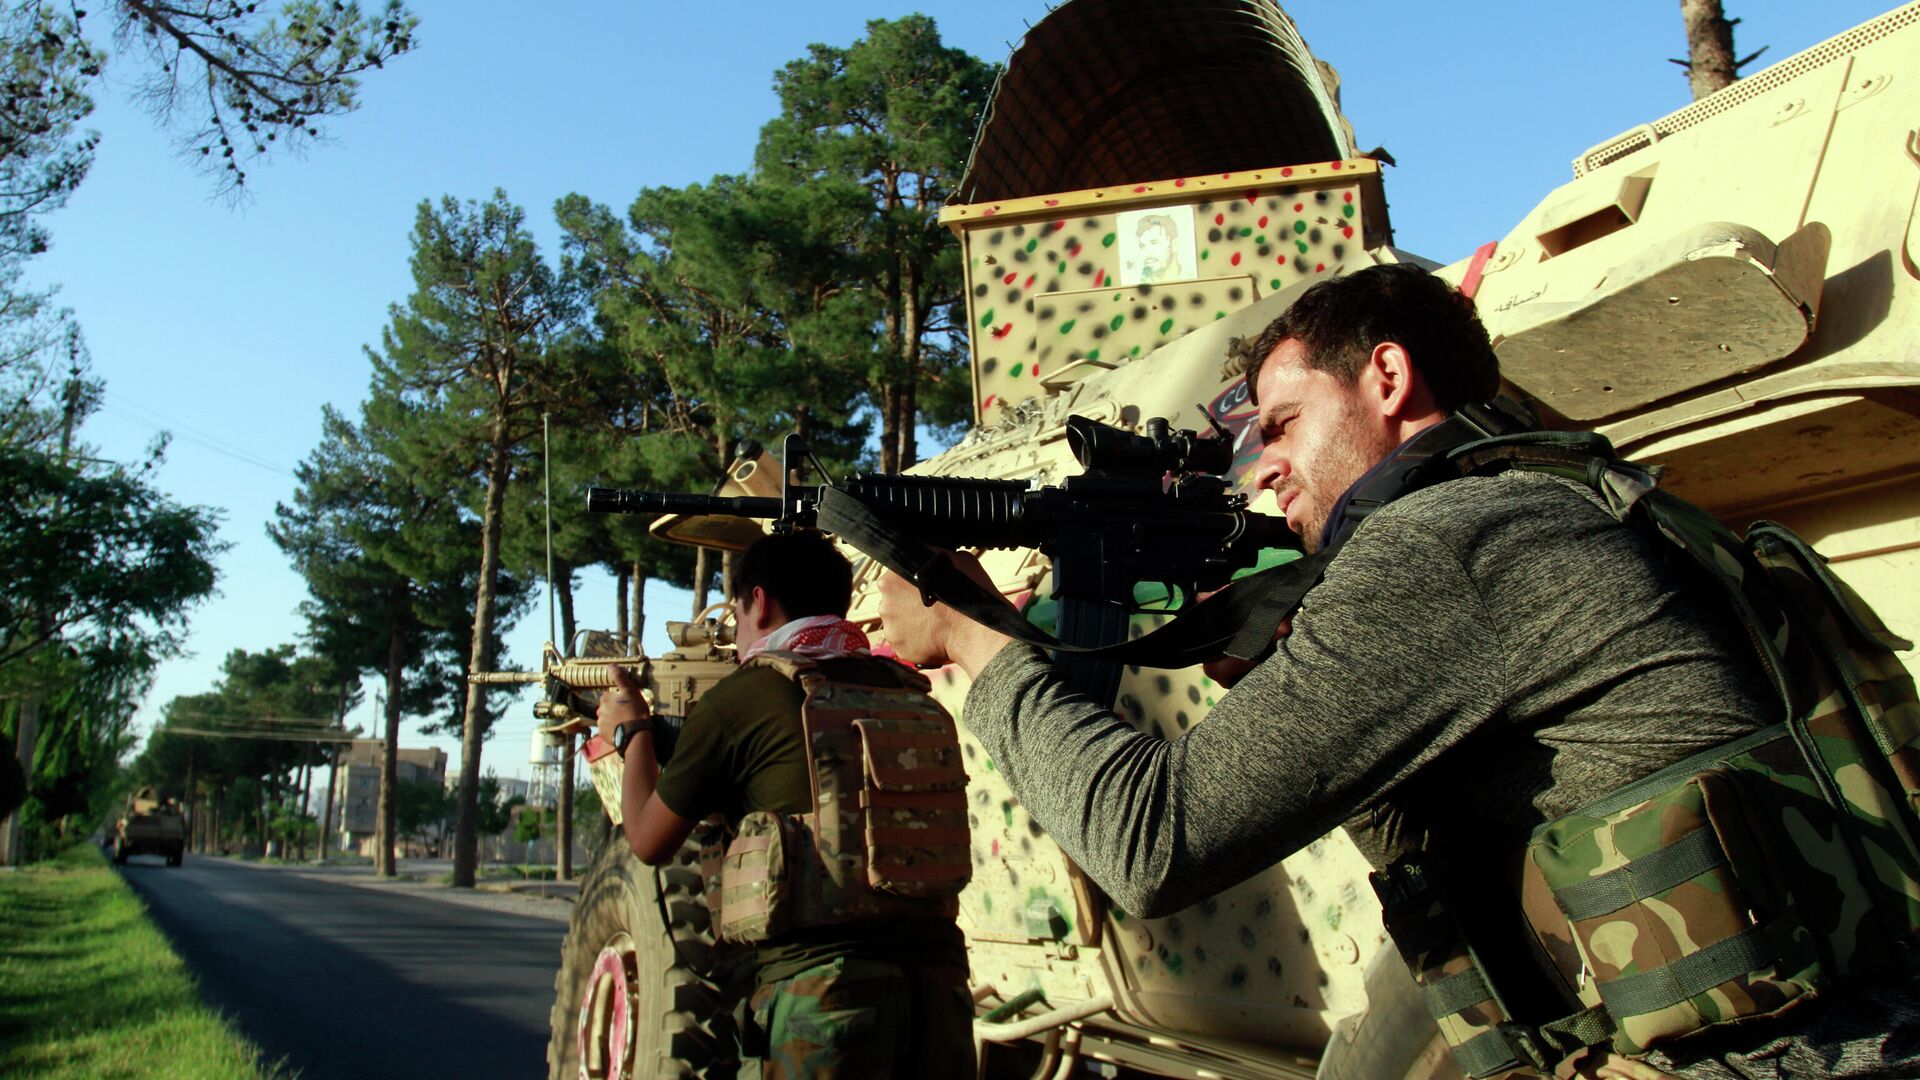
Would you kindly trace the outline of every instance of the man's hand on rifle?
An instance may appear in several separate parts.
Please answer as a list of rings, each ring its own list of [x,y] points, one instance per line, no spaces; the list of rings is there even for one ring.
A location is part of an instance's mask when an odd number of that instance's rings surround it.
[[[650,730],[650,707],[637,677],[625,667],[616,666],[612,669],[616,687],[600,695],[596,713],[596,725],[600,736],[608,742],[618,744],[616,737],[618,727],[628,727],[635,736],[643,730]]]
[[[1271,649],[1251,661],[1223,655],[1201,665],[1206,676],[1222,686],[1229,689],[1271,653]],[[1275,642],[1291,632],[1291,619],[1281,621],[1275,629],[1274,638]],[[1212,591],[1198,593],[1196,599],[1202,601],[1213,595]]]
[[[921,667],[932,667],[955,663],[973,677],[1012,639],[971,620],[943,603],[926,604],[918,588],[890,571],[881,578],[879,613],[888,644],[901,659]],[[954,566],[991,590],[998,591],[976,557],[963,553],[947,553]]]

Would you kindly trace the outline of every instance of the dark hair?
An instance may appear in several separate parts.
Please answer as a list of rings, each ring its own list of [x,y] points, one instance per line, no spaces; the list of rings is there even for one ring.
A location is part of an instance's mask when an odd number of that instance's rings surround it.
[[[1171,215],[1163,213],[1156,213],[1143,216],[1138,222],[1135,229],[1136,237],[1142,235],[1150,228],[1159,227],[1172,239],[1178,235],[1178,229]]]
[[[1309,288],[1261,333],[1244,355],[1249,398],[1258,406],[1256,382],[1263,364],[1283,341],[1297,339],[1305,346],[1308,366],[1331,373],[1351,385],[1378,344],[1391,341],[1404,347],[1442,410],[1451,413],[1463,405],[1486,400],[1499,393],[1499,367],[1486,330],[1477,317],[1473,302],[1440,277],[1410,264],[1382,264],[1326,280]]]
[[[797,530],[790,533],[765,536],[748,547],[733,563],[729,583],[729,595],[741,599],[757,585],[776,601],[790,619],[819,615],[845,616],[852,596],[852,566],[823,534],[813,530]]]

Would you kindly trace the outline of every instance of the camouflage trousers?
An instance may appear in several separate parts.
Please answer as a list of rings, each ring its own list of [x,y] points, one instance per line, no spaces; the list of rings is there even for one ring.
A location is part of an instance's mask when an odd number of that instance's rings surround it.
[[[964,966],[902,964],[852,958],[840,958],[759,988],[752,997],[746,1051],[764,1057],[762,1080],[809,1080],[828,1077],[869,1078],[910,1077],[916,1080],[972,1080],[976,1069],[972,1033],[973,1010]]]

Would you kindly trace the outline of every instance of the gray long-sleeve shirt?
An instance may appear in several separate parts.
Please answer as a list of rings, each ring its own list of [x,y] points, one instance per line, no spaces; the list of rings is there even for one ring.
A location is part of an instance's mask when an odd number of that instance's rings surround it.
[[[976,678],[963,717],[1035,817],[1125,910],[1149,916],[1178,910],[1253,875],[1336,826],[1380,805],[1419,772],[1423,791],[1443,793],[1451,811],[1513,838],[1641,775],[1780,719],[1743,632],[1710,583],[1656,540],[1616,521],[1583,487],[1541,474],[1510,473],[1455,481],[1406,496],[1370,516],[1327,568],[1275,650],[1192,729],[1174,741],[1139,732],[1112,712],[1060,687],[1042,653],[1020,645],[1004,649]],[[1367,853],[1376,860],[1387,854],[1378,835]]]
[[[1149,917],[1173,912],[1250,877],[1343,822],[1377,866],[1403,844],[1401,802],[1515,849],[1533,827],[1669,764],[1782,718],[1741,626],[1707,580],[1674,549],[1614,519],[1584,487],[1537,473],[1457,480],[1406,496],[1366,519],[1307,596],[1290,633],[1203,721],[1173,741],[1140,732],[1108,710],[1061,688],[1042,653],[1021,644],[1006,647],[976,678],[963,716],[1031,813],[1124,910]],[[1920,982],[1907,980],[1825,1002],[1769,1034],[1738,1032],[1717,1053],[1703,1047],[1684,1063],[1655,1053],[1653,1064],[1696,1080],[1920,1076]]]

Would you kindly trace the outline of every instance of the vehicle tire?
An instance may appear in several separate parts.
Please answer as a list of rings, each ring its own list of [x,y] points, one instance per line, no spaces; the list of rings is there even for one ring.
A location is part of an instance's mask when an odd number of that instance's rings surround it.
[[[1315,1076],[1319,1080],[1464,1080],[1464,1075],[1441,1035],[1416,984],[1396,950],[1389,946],[1378,951],[1363,980],[1369,1003],[1365,1011],[1342,1021],[1329,1040]]]
[[[654,868],[634,858],[617,832],[603,846],[587,872],[565,942],[550,1016],[549,1080],[621,1080],[645,1077],[733,1077],[741,1071],[733,1009],[751,982],[751,949],[714,942],[698,860],[703,824],[669,865]],[[582,1069],[582,1044],[587,1043],[588,1068]]]
[[[184,844],[176,844],[167,855],[166,860],[168,867],[179,867],[183,864],[184,856]]]

